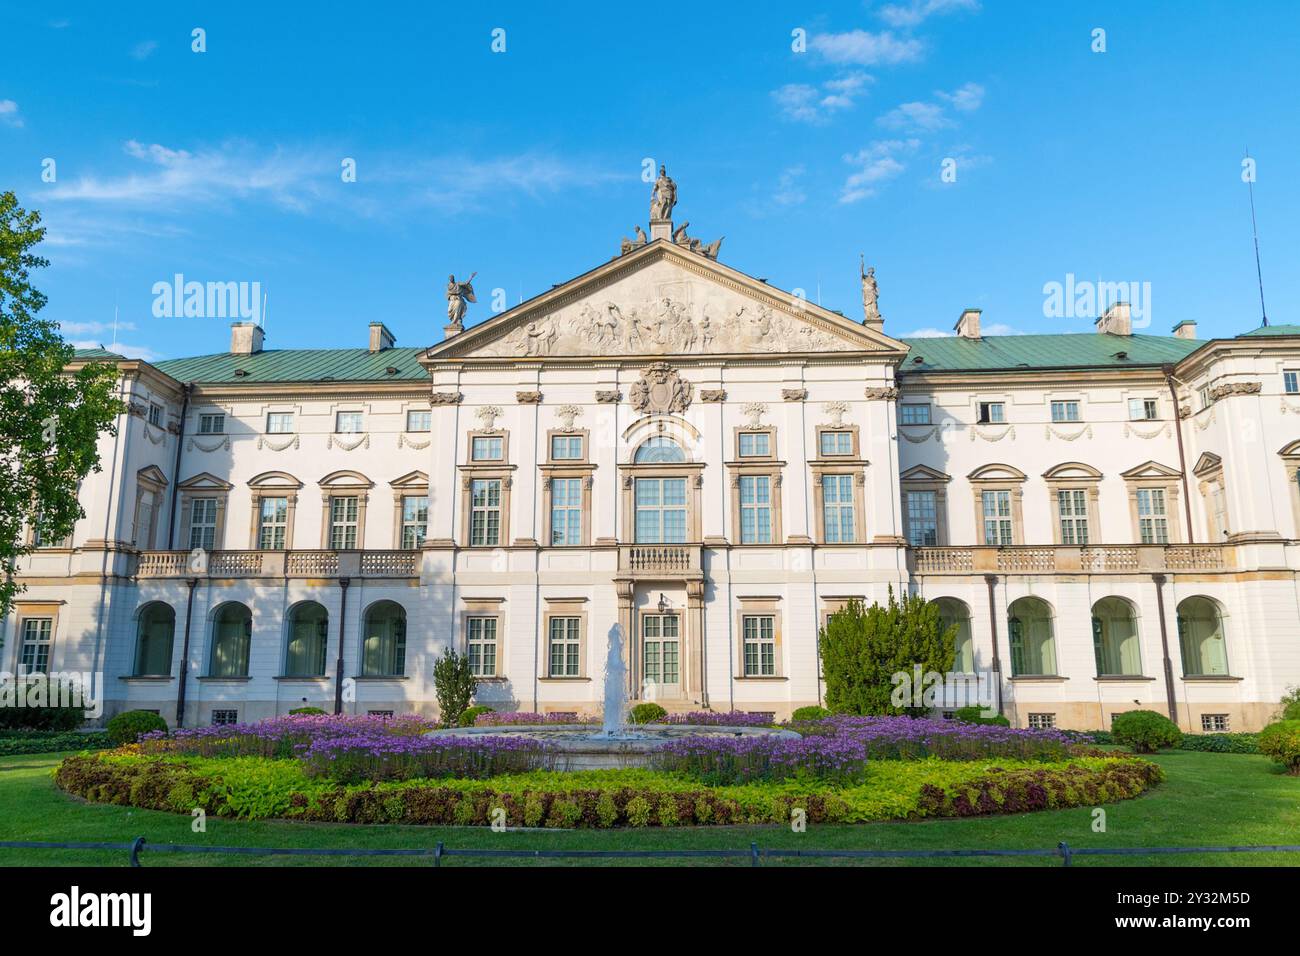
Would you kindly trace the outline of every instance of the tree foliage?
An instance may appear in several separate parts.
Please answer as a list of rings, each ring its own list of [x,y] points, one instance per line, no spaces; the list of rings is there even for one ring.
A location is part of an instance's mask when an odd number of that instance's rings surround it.
[[[887,606],[875,604],[868,607],[856,600],[831,615],[818,636],[826,689],[826,704],[832,712],[860,715],[919,714],[927,708],[914,706],[895,706],[891,699],[895,686],[894,674],[905,673],[910,681],[918,664],[922,674],[935,673],[946,675],[952,670],[956,653],[956,627],[944,628],[937,607],[918,595],[908,595],[898,602],[890,588]]]
[[[49,263],[32,251],[45,236],[38,212],[21,209],[13,192],[0,193],[0,569],[0,615],[5,614],[20,587],[13,575],[17,558],[33,550],[28,530],[47,543],[68,537],[84,513],[78,501],[77,488],[88,473],[100,470],[97,442],[101,433],[113,434],[121,403],[114,395],[118,372],[112,364],[92,363],[70,370],[75,351],[61,337],[55,323],[37,316],[47,299],[31,282],[31,271]]]
[[[438,702],[441,722],[446,727],[457,726],[463,713],[469,708],[476,690],[477,680],[473,674],[468,656],[458,654],[454,649],[450,649],[435,662],[433,670],[436,697]]]

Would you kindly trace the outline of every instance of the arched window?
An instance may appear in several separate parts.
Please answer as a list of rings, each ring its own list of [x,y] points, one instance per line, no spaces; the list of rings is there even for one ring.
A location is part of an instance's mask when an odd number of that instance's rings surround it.
[[[640,445],[635,452],[634,464],[664,464],[685,463],[687,459],[685,452],[677,442],[670,438],[662,436],[653,436]]]
[[[243,603],[231,602],[221,605],[213,619],[212,646],[209,677],[248,677],[252,620],[251,612]]]
[[[390,601],[380,601],[369,607],[365,617],[362,669],[362,676],[404,676],[406,645],[406,613],[400,605]]]
[[[1008,622],[1013,676],[1037,675],[1056,675],[1056,662],[1051,607],[1044,600],[1034,597],[1023,597],[1013,602],[1008,611]]]
[[[289,615],[287,644],[284,675],[294,677],[325,677],[328,628],[328,611],[317,602],[307,601],[294,606]]]
[[[172,654],[175,625],[175,612],[171,606],[162,602],[153,602],[144,606],[139,613],[135,662],[133,674],[137,676],[171,676]]]
[[[1126,599],[1111,596],[1097,601],[1092,608],[1092,626],[1097,676],[1126,676],[1142,674],[1142,667],[1136,615],[1133,607]]]
[[[1177,622],[1184,676],[1211,676],[1228,674],[1225,635],[1221,611],[1217,603],[1204,596],[1188,597],[1177,606]]]
[[[958,599],[943,596],[933,602],[938,608],[941,621],[944,628],[955,627],[957,631],[956,636],[956,655],[952,669],[957,673],[973,673],[975,669],[974,651],[971,630],[970,612],[966,604]]]

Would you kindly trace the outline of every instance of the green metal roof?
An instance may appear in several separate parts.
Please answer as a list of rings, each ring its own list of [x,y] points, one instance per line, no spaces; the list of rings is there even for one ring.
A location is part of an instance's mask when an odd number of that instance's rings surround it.
[[[1288,336],[1300,336],[1300,325],[1287,325],[1276,325],[1262,326],[1237,336],[1238,338],[1247,337]]]
[[[74,358],[78,360],[85,360],[89,361],[100,360],[122,360],[126,357],[103,348],[76,348]]]
[[[301,383],[335,381],[378,382],[428,379],[427,373],[417,360],[425,348],[391,348],[376,352],[365,349],[304,349],[268,350],[250,355],[214,354],[203,356],[162,360],[151,363],[158,369],[182,383],[222,384],[231,383]]]
[[[1152,366],[1178,362],[1204,343],[1175,337],[1138,334],[1123,336],[1104,333],[1077,333],[993,336],[971,339],[953,336],[902,339],[912,350],[901,366],[901,372],[934,371],[980,371],[1090,367],[1113,368]]]

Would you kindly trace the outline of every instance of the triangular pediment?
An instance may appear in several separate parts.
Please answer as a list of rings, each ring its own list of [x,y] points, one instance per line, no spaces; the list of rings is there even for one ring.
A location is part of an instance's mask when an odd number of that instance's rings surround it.
[[[1193,473],[1200,478],[1222,468],[1222,458],[1213,452],[1204,452],[1199,457],[1193,467]]]
[[[217,490],[228,491],[234,487],[231,483],[217,476],[207,472],[201,472],[179,483],[178,488],[188,491]]]
[[[162,486],[168,485],[168,481],[165,474],[155,465],[149,465],[140,469],[137,473],[137,480]]]
[[[1121,473],[1121,477],[1128,479],[1163,478],[1179,478],[1182,474],[1177,470],[1153,461],[1149,461]]]
[[[429,482],[428,475],[424,472],[416,469],[390,481],[390,486],[400,489],[405,488],[427,488]]]
[[[760,354],[903,353],[907,346],[881,333],[671,242],[659,240],[640,247],[429,349],[425,362],[435,364],[440,360],[562,359],[608,357],[652,360],[667,357],[750,355]]]
[[[936,482],[934,481],[947,482],[952,480],[950,476],[938,470],[925,465],[916,465],[901,474],[900,480],[904,482],[917,481]]]

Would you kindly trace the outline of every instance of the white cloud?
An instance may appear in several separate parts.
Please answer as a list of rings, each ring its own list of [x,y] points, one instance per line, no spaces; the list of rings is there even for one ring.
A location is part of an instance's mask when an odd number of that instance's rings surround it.
[[[878,15],[889,25],[898,28],[911,28],[919,25],[931,16],[948,14],[960,10],[977,11],[981,8],[978,0],[911,0],[907,3],[886,5],[878,11]]]
[[[112,335],[115,330],[113,323],[96,321],[86,322],[73,322],[63,321],[59,323],[60,329],[65,335],[85,336],[90,335],[102,335],[106,333]],[[135,331],[137,327],[133,322],[119,322],[116,326],[116,331]]]
[[[1008,336],[1030,334],[1005,324],[996,323],[981,326],[981,336]],[[955,331],[948,331],[932,327],[928,327],[901,334],[903,338],[946,338],[955,336]]]
[[[18,104],[13,100],[9,99],[0,99],[0,123],[15,127],[21,127],[25,124],[23,118],[20,116]]]
[[[874,82],[873,78],[863,72],[854,72],[823,82],[820,88],[809,84],[791,83],[773,91],[772,95],[785,119],[801,122],[818,123],[827,121],[833,113],[851,108],[858,98],[866,94],[867,87]]]
[[[844,155],[844,161],[856,167],[855,171],[847,178],[841,191],[840,202],[846,204],[875,196],[878,191],[878,187],[900,175],[907,168],[900,157],[905,157],[916,151],[920,141],[915,139],[875,141],[856,153]]]
[[[857,29],[842,33],[814,34],[810,44],[813,50],[826,60],[838,64],[853,64],[867,66],[896,64],[918,60],[923,53],[923,45],[917,40],[909,38],[899,38],[888,31],[877,33]]]
[[[964,112],[971,112],[978,109],[982,104],[985,91],[981,85],[973,82],[968,82],[950,93],[936,90],[936,96],[957,110]]]
[[[800,204],[805,201],[806,196],[798,182],[807,171],[802,164],[784,169],[778,180],[777,188],[773,195],[773,200],[779,205],[787,206]]]
[[[104,348],[129,358],[140,359],[146,361],[153,361],[164,356],[148,347],[119,342],[114,344],[110,339],[102,342],[97,340],[77,340],[69,342],[74,348],[85,349]]]
[[[951,92],[935,91],[935,100],[926,102],[918,101],[904,103],[878,118],[876,123],[888,129],[916,133],[932,132],[957,126],[956,122],[950,116],[948,110],[971,114],[982,106],[985,90],[980,84],[969,82]]]
[[[157,41],[151,40],[147,40],[136,44],[129,53],[133,59],[142,61],[148,58],[157,49],[158,45]]]

